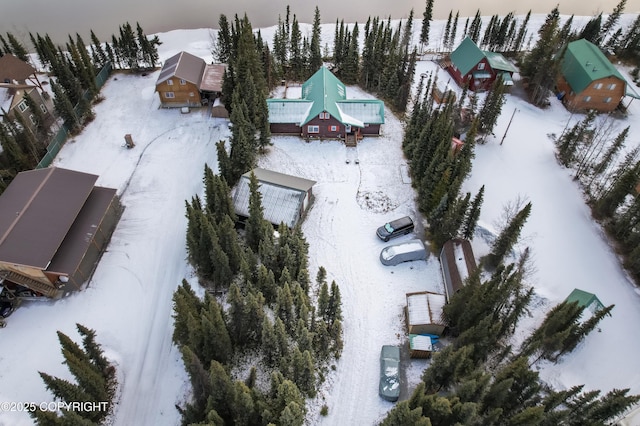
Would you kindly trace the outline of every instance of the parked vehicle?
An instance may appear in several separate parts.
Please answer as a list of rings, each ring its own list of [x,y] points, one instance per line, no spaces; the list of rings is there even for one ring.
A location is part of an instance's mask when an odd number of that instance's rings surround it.
[[[398,346],[384,345],[381,350],[380,359],[380,370],[379,395],[384,399],[393,402],[398,400],[400,392],[400,349]]]
[[[7,318],[15,309],[14,304],[11,302],[7,300],[0,300],[0,318]]]
[[[411,233],[414,229],[414,225],[413,221],[410,217],[406,216],[392,221],[385,224],[377,229],[376,233],[378,237],[382,240],[386,242],[393,238]]]
[[[380,256],[380,260],[383,265],[394,266],[404,262],[419,260],[426,260],[428,256],[428,253],[423,242],[419,239],[413,239],[408,241],[388,246],[382,249]]]

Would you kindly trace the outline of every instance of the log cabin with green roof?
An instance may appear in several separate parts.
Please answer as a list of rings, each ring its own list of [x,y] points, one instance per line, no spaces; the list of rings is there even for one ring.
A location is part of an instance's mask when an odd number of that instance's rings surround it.
[[[446,65],[446,69],[460,87],[468,86],[469,90],[476,91],[489,90],[496,79],[501,77],[506,87],[513,85],[512,75],[517,72],[517,68],[502,55],[498,53],[481,50],[469,37],[465,37],[458,47],[450,54],[449,60]]]
[[[272,134],[286,134],[297,135],[307,139],[315,138],[326,139],[342,139],[349,145],[356,142],[364,136],[379,136],[384,119],[384,103],[376,99],[347,99],[346,86],[325,67],[323,66],[302,85],[302,92],[301,99],[267,99],[269,114],[270,129]]]
[[[568,44],[561,63],[560,71],[557,81],[558,98],[561,98],[566,108],[573,111],[595,110],[601,112],[609,112],[615,110],[627,93],[628,86],[625,79],[597,46],[584,39],[579,39]],[[636,97],[632,91],[631,96]]]

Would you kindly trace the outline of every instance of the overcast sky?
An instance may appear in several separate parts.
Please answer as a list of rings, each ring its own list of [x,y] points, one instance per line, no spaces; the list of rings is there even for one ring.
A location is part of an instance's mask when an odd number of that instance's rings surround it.
[[[181,28],[199,28],[216,27],[220,13],[232,18],[236,13],[241,15],[246,11],[253,25],[257,27],[266,27],[276,23],[279,14],[284,16],[287,3],[301,22],[311,22],[315,4],[304,0],[183,0],[179,3],[167,0],[112,0],[107,3],[94,0],[31,0],[27,2],[18,0],[0,0],[0,33],[11,32],[28,43],[28,32],[48,34],[55,40],[65,40],[67,34],[79,33],[85,37],[91,28],[103,41],[117,31],[119,25],[127,21],[133,24],[139,21],[147,34]],[[466,0],[435,0],[434,19],[446,19],[449,11],[460,11],[461,16],[473,16],[479,7],[483,15],[505,14],[513,10],[517,14],[526,14],[530,9],[535,13],[547,13],[559,2],[561,14],[592,15],[601,12],[610,13],[619,0],[518,0],[518,6],[504,4],[504,0],[485,0],[473,2]],[[413,7],[416,18],[421,18],[427,0],[359,0],[348,2],[341,0],[325,0],[319,5],[323,23],[331,23],[343,18],[346,22],[365,22],[368,16],[399,18],[407,17]],[[640,0],[628,0],[625,13],[640,13]]]

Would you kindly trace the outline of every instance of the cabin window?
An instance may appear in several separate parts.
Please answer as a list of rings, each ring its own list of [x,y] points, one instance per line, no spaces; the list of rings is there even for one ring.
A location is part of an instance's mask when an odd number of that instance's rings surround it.
[[[612,97],[607,97],[604,99],[604,103],[610,103],[612,101]]]
[[[477,69],[480,70],[484,70],[485,68],[485,64],[484,62],[480,62],[479,64],[478,62]]]
[[[596,83],[594,86],[595,89],[601,89],[603,87],[603,83]]]
[[[319,133],[319,126],[317,125],[309,125],[308,128],[308,133]]]
[[[607,88],[609,90],[614,90],[616,86],[616,83],[612,83],[608,85]]]
[[[26,100],[24,100],[20,102],[17,107],[18,107],[19,111],[22,112],[26,111],[28,108],[28,106]]]
[[[329,113],[325,112],[321,112],[323,113],[320,113],[319,118],[321,119],[325,119],[325,120],[330,118],[330,117]]]
[[[173,85],[173,81],[172,79],[168,79],[167,81],[167,85]]]
[[[47,110],[45,105],[44,104],[40,104],[40,108],[43,113],[47,113]]]
[[[180,79],[180,85],[186,85],[186,80],[182,79]]]
[[[174,92],[165,92],[165,98],[171,99],[175,98],[175,96]]]
[[[331,126],[329,126],[329,131],[332,132],[337,132],[339,130],[339,126],[333,125]]]
[[[591,100],[591,96],[585,96],[583,99],[584,102],[590,102]]]
[[[37,125],[37,122],[36,117],[32,114],[30,114],[29,117],[30,120],[33,125]]]
[[[194,97],[195,96],[194,92],[190,92],[189,95],[190,97]]]

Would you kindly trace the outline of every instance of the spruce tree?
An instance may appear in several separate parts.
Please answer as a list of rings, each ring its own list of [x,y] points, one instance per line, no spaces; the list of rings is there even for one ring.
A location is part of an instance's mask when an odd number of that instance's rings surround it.
[[[507,226],[500,233],[492,245],[491,253],[484,258],[485,267],[491,269],[502,263],[503,259],[512,248],[518,240],[522,229],[531,212],[532,204],[529,202],[523,209],[518,212]]]
[[[474,198],[468,211],[466,214],[462,227],[461,234],[462,238],[469,240],[473,239],[475,231],[480,214],[482,204],[484,195],[484,190],[485,186],[483,185],[478,192]]]
[[[259,190],[259,182],[254,173],[251,173],[249,181],[249,189],[250,193],[249,200],[249,216],[246,223],[245,230],[247,243],[252,250],[257,251],[263,236],[263,231],[267,226],[271,226],[265,220],[263,214],[262,201],[262,196]]]
[[[430,24],[432,20],[433,16],[433,10],[434,0],[426,0],[426,5],[425,10],[423,13],[423,17],[420,36],[420,42],[424,45],[428,45],[429,41]]]
[[[77,131],[80,125],[80,122],[71,102],[65,91],[56,82],[52,81],[51,84],[52,89],[55,95],[54,100],[54,106],[57,113],[64,121],[65,126],[73,133]]]
[[[8,42],[11,48],[8,52],[12,54],[22,61],[29,63],[29,55],[27,50],[17,39],[12,33],[8,32],[6,33]]]
[[[322,56],[320,48],[321,44],[321,27],[320,12],[318,7],[316,4],[314,15],[312,33],[310,45],[309,68],[309,72],[314,72],[322,66]]]

